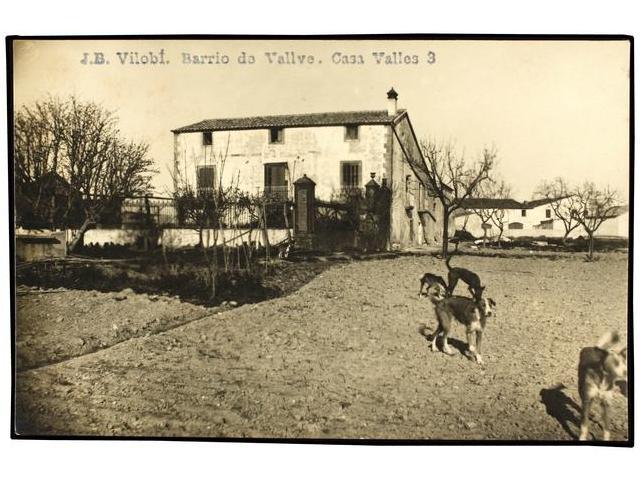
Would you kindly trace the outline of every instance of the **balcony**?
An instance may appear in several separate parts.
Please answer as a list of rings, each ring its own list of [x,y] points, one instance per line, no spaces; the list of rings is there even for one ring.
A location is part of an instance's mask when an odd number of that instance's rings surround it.
[[[342,186],[340,189],[340,195],[345,198],[357,197],[361,197],[364,196],[364,189],[360,187],[352,186]]]
[[[285,185],[281,186],[265,185],[263,192],[265,195],[276,200],[284,201],[289,200],[289,187]]]

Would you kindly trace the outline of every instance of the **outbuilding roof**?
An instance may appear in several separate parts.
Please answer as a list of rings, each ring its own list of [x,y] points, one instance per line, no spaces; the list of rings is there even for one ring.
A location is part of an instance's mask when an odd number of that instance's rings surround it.
[[[466,198],[461,202],[460,207],[466,209],[521,209],[526,208],[523,204],[513,199],[485,198]]]

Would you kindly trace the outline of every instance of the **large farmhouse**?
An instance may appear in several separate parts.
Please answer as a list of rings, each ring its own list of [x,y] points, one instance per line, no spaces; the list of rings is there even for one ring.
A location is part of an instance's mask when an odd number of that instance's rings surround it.
[[[432,194],[426,175],[419,169],[423,163],[421,150],[407,111],[397,108],[397,94],[392,88],[387,94],[387,108],[383,110],[316,113],[238,118],[222,118],[205,120],[173,130],[174,136],[174,179],[185,179],[195,185],[198,192],[215,189],[217,185],[237,185],[240,189],[253,193],[265,192],[293,200],[293,182],[305,175],[315,183],[315,194],[318,199],[329,201],[340,199],[351,192],[364,190],[366,184],[372,180],[381,186],[385,185],[392,191],[389,243],[404,246],[440,243],[442,232],[442,207]]]
[[[550,204],[552,200],[546,198],[520,202],[513,199],[469,198],[462,203],[461,208],[455,215],[456,230],[465,230],[477,238],[483,237],[486,231],[487,237],[498,236],[499,230],[493,222],[484,223],[476,211],[499,211],[504,227],[503,235],[507,237],[563,237],[565,233],[565,228],[563,223],[555,214]],[[596,236],[628,237],[628,205],[615,208],[596,233]],[[568,236],[572,238],[587,235],[582,227],[576,227]]]

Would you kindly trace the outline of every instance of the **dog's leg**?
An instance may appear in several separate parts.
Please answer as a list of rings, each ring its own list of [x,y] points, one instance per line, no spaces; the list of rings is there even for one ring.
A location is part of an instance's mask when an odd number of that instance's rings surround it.
[[[448,338],[451,328],[451,323],[452,322],[448,321],[447,322],[443,322],[442,328],[443,332],[442,331],[443,341],[443,346],[442,351],[448,355],[454,355],[454,354],[453,350],[449,347],[448,342]]]
[[[606,398],[602,398],[601,402],[602,406],[602,415],[603,437],[603,441],[610,441],[609,420],[609,414],[610,406],[609,402]]]
[[[589,423],[589,415],[592,402],[592,398],[588,395],[582,395],[582,403],[581,426],[579,440],[582,441],[587,440],[588,435]]]
[[[447,354],[448,355],[454,355],[454,351],[450,348],[448,344],[448,340],[447,333],[445,332],[443,332],[443,352]]]
[[[467,341],[467,351],[464,353],[472,359],[476,361],[477,357],[476,342],[476,338],[475,331],[468,327],[466,331]]]
[[[442,331],[442,329],[440,323],[438,323],[436,330],[433,335],[431,345],[431,350],[433,351],[437,351],[437,346],[436,341],[438,336]]]
[[[483,334],[482,330],[478,330],[477,332],[476,330],[476,360],[478,364],[482,364],[484,363],[482,358],[481,351],[482,336]]]

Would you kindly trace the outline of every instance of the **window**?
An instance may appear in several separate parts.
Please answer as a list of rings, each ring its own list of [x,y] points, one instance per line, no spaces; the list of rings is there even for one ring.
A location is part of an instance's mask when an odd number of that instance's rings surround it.
[[[271,128],[269,131],[269,143],[274,144],[279,144],[284,143],[284,129],[282,128]]]
[[[265,164],[264,175],[264,188],[265,192],[279,199],[287,199],[288,195],[288,163],[271,163]]]
[[[208,131],[210,132],[203,132],[202,140],[204,146],[209,146],[213,144],[213,139],[212,132]]]
[[[526,217],[526,210],[524,209],[522,210],[521,211],[521,215],[522,217]]]
[[[208,165],[206,166],[199,166],[197,170],[197,191],[198,195],[209,194],[213,192],[215,185],[215,165]]]
[[[539,228],[545,230],[553,230],[553,220],[543,220],[545,221],[541,221]]]
[[[357,125],[347,125],[345,128],[345,140],[358,140],[359,136],[359,126]]]
[[[361,164],[360,160],[355,162],[341,162],[341,185],[343,189],[347,189],[360,188],[361,184]]]
[[[513,230],[522,230],[523,228],[523,224],[519,222],[513,222],[508,224],[508,229]]]
[[[551,218],[551,209],[546,209],[546,213],[545,211],[546,218]]]

